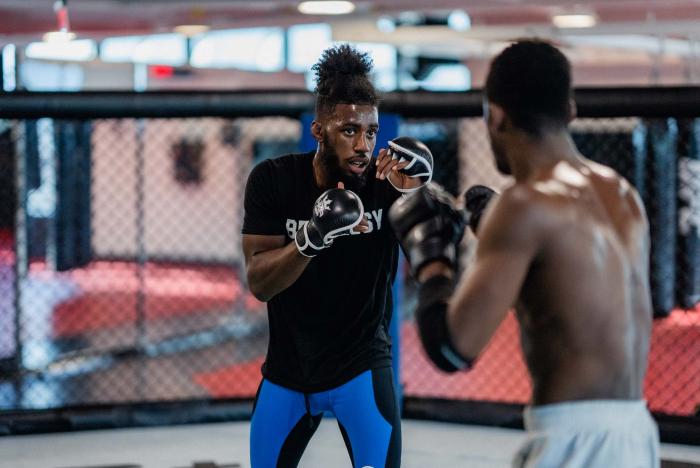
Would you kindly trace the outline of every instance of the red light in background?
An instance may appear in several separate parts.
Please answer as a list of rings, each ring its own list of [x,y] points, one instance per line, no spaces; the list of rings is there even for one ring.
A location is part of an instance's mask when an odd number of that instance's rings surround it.
[[[174,74],[174,67],[165,65],[153,65],[149,67],[149,76],[156,79],[164,79],[171,78]]]

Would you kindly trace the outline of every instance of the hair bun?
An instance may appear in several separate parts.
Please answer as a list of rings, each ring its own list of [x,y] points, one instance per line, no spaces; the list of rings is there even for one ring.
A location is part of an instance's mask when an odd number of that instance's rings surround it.
[[[340,77],[340,75],[357,75],[362,76],[366,75],[372,70],[373,64],[372,59],[365,53],[360,52],[348,44],[342,44],[325,50],[320,59],[312,68],[316,75],[316,79],[317,91],[326,88],[326,83]]]

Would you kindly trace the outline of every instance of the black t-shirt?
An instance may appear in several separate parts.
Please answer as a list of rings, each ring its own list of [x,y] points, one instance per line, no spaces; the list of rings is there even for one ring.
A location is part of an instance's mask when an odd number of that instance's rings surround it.
[[[376,166],[372,163],[367,182],[359,194],[370,226],[369,232],[336,238],[330,248],[322,250],[307,266],[303,273],[290,287],[273,297],[268,303],[270,342],[266,359],[262,369],[264,377],[277,384],[302,392],[319,392],[338,386],[369,369],[391,365],[391,343],[388,330],[392,311],[391,287],[397,268],[398,244],[387,219],[389,206],[401,195],[386,181],[375,179]],[[317,187],[313,174],[313,153],[294,154],[264,161],[255,167],[249,177],[245,193],[243,234],[283,235],[287,243],[292,242],[298,228],[311,217],[314,201],[324,192]]]

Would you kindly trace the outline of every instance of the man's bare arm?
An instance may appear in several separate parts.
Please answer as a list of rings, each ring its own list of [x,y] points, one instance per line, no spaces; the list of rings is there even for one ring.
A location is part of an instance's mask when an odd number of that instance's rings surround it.
[[[536,219],[538,211],[532,202],[532,192],[528,189],[516,186],[504,192],[487,211],[479,231],[479,239],[474,264],[462,279],[450,300],[447,315],[447,323],[451,340],[457,351],[463,356],[473,359],[483,350],[510,308],[515,304],[530,266],[537,254],[540,244],[541,220]]]
[[[389,217],[395,232],[410,260],[411,266],[419,281],[416,321],[420,338],[427,355],[438,368],[447,372],[469,368],[511,306],[515,303],[531,263],[538,252],[540,223],[534,216],[539,210],[533,209],[530,199],[535,195],[531,190],[519,186],[509,189],[494,203],[490,204],[485,217],[478,231],[481,240],[474,266],[463,280],[455,294],[452,280],[455,263],[455,244],[461,237],[465,220],[451,197],[438,186],[429,184],[426,188],[397,201],[390,210]]]
[[[292,285],[301,275],[312,258],[301,255],[294,242],[284,245],[284,236],[277,236],[244,234],[242,238],[242,244],[245,260],[248,284],[251,291],[256,298],[265,302]]]

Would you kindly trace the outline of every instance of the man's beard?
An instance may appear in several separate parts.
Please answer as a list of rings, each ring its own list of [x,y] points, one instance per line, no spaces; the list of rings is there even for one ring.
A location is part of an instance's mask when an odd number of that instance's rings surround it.
[[[343,182],[346,189],[359,193],[366,184],[369,164],[361,174],[349,174],[343,171],[340,166],[340,158],[324,136],[323,146],[323,150],[320,155],[320,160],[323,170],[332,186],[336,187],[338,182]]]

